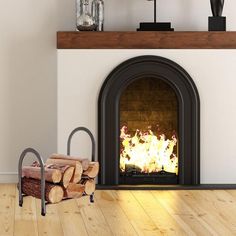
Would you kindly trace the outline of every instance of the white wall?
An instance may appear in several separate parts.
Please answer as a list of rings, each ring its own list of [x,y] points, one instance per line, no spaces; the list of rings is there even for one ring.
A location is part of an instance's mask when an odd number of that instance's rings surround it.
[[[18,157],[23,148],[30,146],[34,147],[39,150],[44,157],[56,150],[56,121],[56,75],[56,31],[61,30],[74,30],[75,26],[75,4],[74,0],[42,0],[38,1],[34,0],[0,0],[0,30],[1,34],[0,39],[0,129],[1,133],[0,140],[0,181],[5,182],[13,179],[11,174],[16,172]],[[160,20],[172,21],[175,28],[179,30],[206,30],[207,26],[207,18],[210,13],[209,1],[205,0],[158,0],[158,16]],[[147,21],[151,20],[152,12],[152,3],[142,0],[105,0],[106,8],[106,30],[135,30],[140,21]],[[228,30],[236,29],[236,17],[235,13],[236,5],[236,1],[226,1],[224,13],[228,18]]]
[[[96,136],[97,132],[97,100],[100,89],[104,80],[114,68],[124,61],[130,58],[141,55],[156,55],[165,57],[174,61],[181,65],[190,75],[193,79],[199,91],[201,102],[201,183],[236,183],[236,177],[235,171],[236,161],[235,145],[236,135],[236,128],[235,124],[236,116],[236,108],[235,103],[236,99],[235,86],[234,87],[236,70],[235,64],[236,60],[236,50],[95,50],[58,50],[58,151],[64,153],[66,150],[66,144],[68,133],[75,127],[79,125],[83,125],[91,129]],[[88,149],[88,141],[75,137],[73,144],[73,153],[78,154],[83,153],[89,156]],[[92,69],[88,70],[90,64]]]
[[[170,21],[173,25],[176,30],[186,30],[190,31],[195,30],[201,31],[202,30],[207,30],[208,26],[208,16],[212,15],[210,7],[210,0],[157,0],[157,16],[159,21]],[[106,30],[135,30],[138,26],[139,22],[146,21],[153,21],[153,3],[146,0],[104,0],[106,4],[107,8],[106,15],[106,22],[105,26]],[[225,5],[223,15],[226,15],[228,24],[227,25],[228,30],[236,30],[236,16],[235,12],[236,6],[236,1],[232,0],[227,0],[229,1],[225,1]]]
[[[0,30],[1,34],[0,39],[0,134],[0,181],[5,182],[11,181],[16,178],[10,174],[17,172],[17,164],[20,153],[25,147],[31,146],[36,148],[44,157],[56,150],[56,79],[57,75],[56,35],[56,31],[60,29],[68,29],[73,28],[74,21],[70,11],[69,16],[65,9],[66,1],[52,0],[48,1],[44,0],[37,1],[33,0],[0,0]],[[70,6],[71,10],[74,7]]]

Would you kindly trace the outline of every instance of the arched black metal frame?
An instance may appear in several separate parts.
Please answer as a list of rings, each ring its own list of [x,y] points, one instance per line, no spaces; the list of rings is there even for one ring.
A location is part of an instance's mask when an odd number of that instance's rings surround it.
[[[70,157],[71,151],[71,141],[75,133],[82,131],[86,132],[89,136],[91,140],[92,147],[91,160],[93,163],[95,160],[95,139],[93,135],[89,129],[85,127],[78,127],[74,129],[70,134],[68,138],[67,145],[67,155],[69,155]]]
[[[95,160],[95,139],[92,133],[88,128],[84,127],[78,127],[74,129],[70,134],[68,138],[67,145],[67,155],[70,156],[71,152],[71,142],[73,137],[75,133],[82,131],[86,132],[89,136],[91,140],[92,147],[91,160],[93,163]],[[94,201],[94,194],[93,192],[90,196],[90,202],[93,203]]]
[[[41,215],[44,216],[46,215],[46,209],[45,190],[45,175],[44,164],[43,160],[40,155],[35,149],[31,148],[27,148],[21,153],[18,164],[18,179],[19,197],[19,206],[22,207],[23,205],[23,201],[22,182],[22,166],[25,156],[30,153],[34,154],[38,161],[40,165],[41,171],[40,169],[41,177]]]
[[[179,129],[178,133],[179,141],[179,184],[186,185],[193,185],[200,184],[200,101],[198,92],[195,84],[190,76],[181,66],[170,60],[162,57],[154,56],[141,56],[126,61],[121,64],[112,71],[105,81],[100,91],[98,105],[98,159],[101,165],[99,179],[99,184],[104,185],[119,185],[119,157],[120,153],[119,142],[120,129],[119,118],[119,103],[121,94],[128,85],[138,79],[143,78],[153,78],[160,79],[169,84],[174,90],[178,99],[179,109],[178,125]]]

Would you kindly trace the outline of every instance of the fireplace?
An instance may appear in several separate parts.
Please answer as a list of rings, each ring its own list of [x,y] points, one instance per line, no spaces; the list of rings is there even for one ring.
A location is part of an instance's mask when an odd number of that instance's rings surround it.
[[[199,140],[200,130],[200,102],[197,89],[193,81],[187,72],[176,63],[165,58],[154,56],[140,56],[124,62],[112,71],[105,81],[100,91],[98,106],[98,158],[101,165],[99,180],[99,184],[104,186],[133,185],[193,185],[200,184],[200,144]]]

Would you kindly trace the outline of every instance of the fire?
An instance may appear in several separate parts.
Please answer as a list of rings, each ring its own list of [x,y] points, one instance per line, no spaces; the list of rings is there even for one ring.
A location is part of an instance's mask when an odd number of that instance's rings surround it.
[[[134,167],[139,168],[142,173],[147,173],[158,172],[163,170],[167,172],[174,173],[178,174],[178,157],[174,152],[174,148],[177,144],[177,140],[174,135],[170,140],[166,138],[164,134],[159,136],[154,135],[151,129],[144,133],[138,130],[137,129],[134,137],[127,133],[127,127],[123,126],[121,129],[120,139],[121,139],[120,166],[121,171],[124,172],[127,165],[136,166]]]

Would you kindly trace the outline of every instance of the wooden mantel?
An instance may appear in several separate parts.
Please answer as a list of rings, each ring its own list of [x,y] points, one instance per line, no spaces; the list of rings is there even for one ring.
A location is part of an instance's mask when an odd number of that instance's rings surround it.
[[[60,49],[236,49],[236,31],[226,32],[155,32],[152,31],[148,32],[57,32],[57,48]]]

